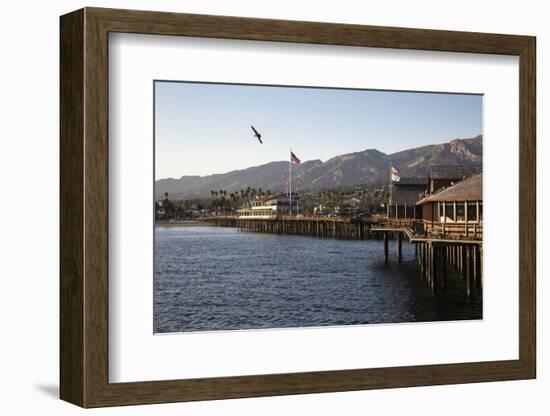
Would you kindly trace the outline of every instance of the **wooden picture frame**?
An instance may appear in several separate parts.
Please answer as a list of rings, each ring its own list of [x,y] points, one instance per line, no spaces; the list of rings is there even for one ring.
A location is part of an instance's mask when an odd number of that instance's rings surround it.
[[[535,37],[507,35],[428,30],[231,17],[90,8],[85,8],[63,16],[60,21],[61,39],[60,61],[61,71],[60,112],[61,155],[60,268],[60,395],[62,399],[83,407],[91,407],[345,391],[536,378],[535,281],[536,226],[535,59]],[[297,373],[122,383],[109,383],[108,374],[108,93],[108,36],[110,32],[305,43],[509,55],[518,56],[520,69],[519,113],[520,127],[519,287],[519,360],[514,360]]]

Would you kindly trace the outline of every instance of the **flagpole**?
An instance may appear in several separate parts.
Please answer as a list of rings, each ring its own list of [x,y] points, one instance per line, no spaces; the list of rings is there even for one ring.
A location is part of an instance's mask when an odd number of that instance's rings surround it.
[[[393,201],[392,200],[392,191],[393,187],[392,180],[392,163],[390,159],[389,164],[389,191],[388,210],[388,219],[389,217],[390,207]]]
[[[289,164],[289,212],[291,216],[292,214],[292,150],[290,147]]]

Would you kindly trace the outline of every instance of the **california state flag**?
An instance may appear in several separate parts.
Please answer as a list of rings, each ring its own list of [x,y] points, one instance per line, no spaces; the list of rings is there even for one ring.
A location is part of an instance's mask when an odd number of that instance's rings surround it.
[[[400,175],[398,170],[392,165],[391,168],[391,180],[395,182],[401,181],[400,180]]]

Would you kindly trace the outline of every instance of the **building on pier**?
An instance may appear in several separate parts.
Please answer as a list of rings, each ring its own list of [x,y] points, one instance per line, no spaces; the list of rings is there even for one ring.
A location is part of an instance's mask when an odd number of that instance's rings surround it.
[[[428,183],[427,190],[428,195],[436,193],[442,189],[456,184],[480,172],[480,168],[462,165],[434,165],[429,167],[427,183]]]
[[[435,194],[479,173],[480,169],[475,167],[460,165],[434,165],[429,168],[427,177],[417,178],[399,178],[398,180],[392,181],[387,212],[388,220],[393,223],[400,223],[409,222],[422,218],[421,212],[417,210],[417,202],[426,197]]]
[[[451,186],[445,188],[422,199],[416,203],[417,211],[420,212],[425,234],[431,236],[440,236],[456,238],[482,239],[483,215],[482,180],[482,174],[478,173]]]
[[[417,213],[416,203],[426,194],[427,186],[428,182],[427,178],[400,178],[399,181],[392,181],[392,184],[390,192],[390,201],[387,207],[387,215],[390,222],[409,220],[419,218],[419,213]]]
[[[281,215],[297,215],[301,213],[299,203],[299,198],[295,195],[293,195],[291,204],[290,199],[287,194],[280,194],[275,196],[270,196],[258,197],[251,202],[249,207],[244,208],[237,210],[238,218],[243,219],[275,219]]]

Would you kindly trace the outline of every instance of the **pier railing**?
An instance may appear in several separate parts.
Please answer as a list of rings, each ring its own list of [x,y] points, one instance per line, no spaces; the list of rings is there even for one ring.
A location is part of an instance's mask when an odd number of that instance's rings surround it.
[[[476,222],[453,223],[445,222],[436,222],[426,221],[423,223],[427,235],[432,237],[451,238],[480,239],[482,239],[483,233],[483,224]]]

